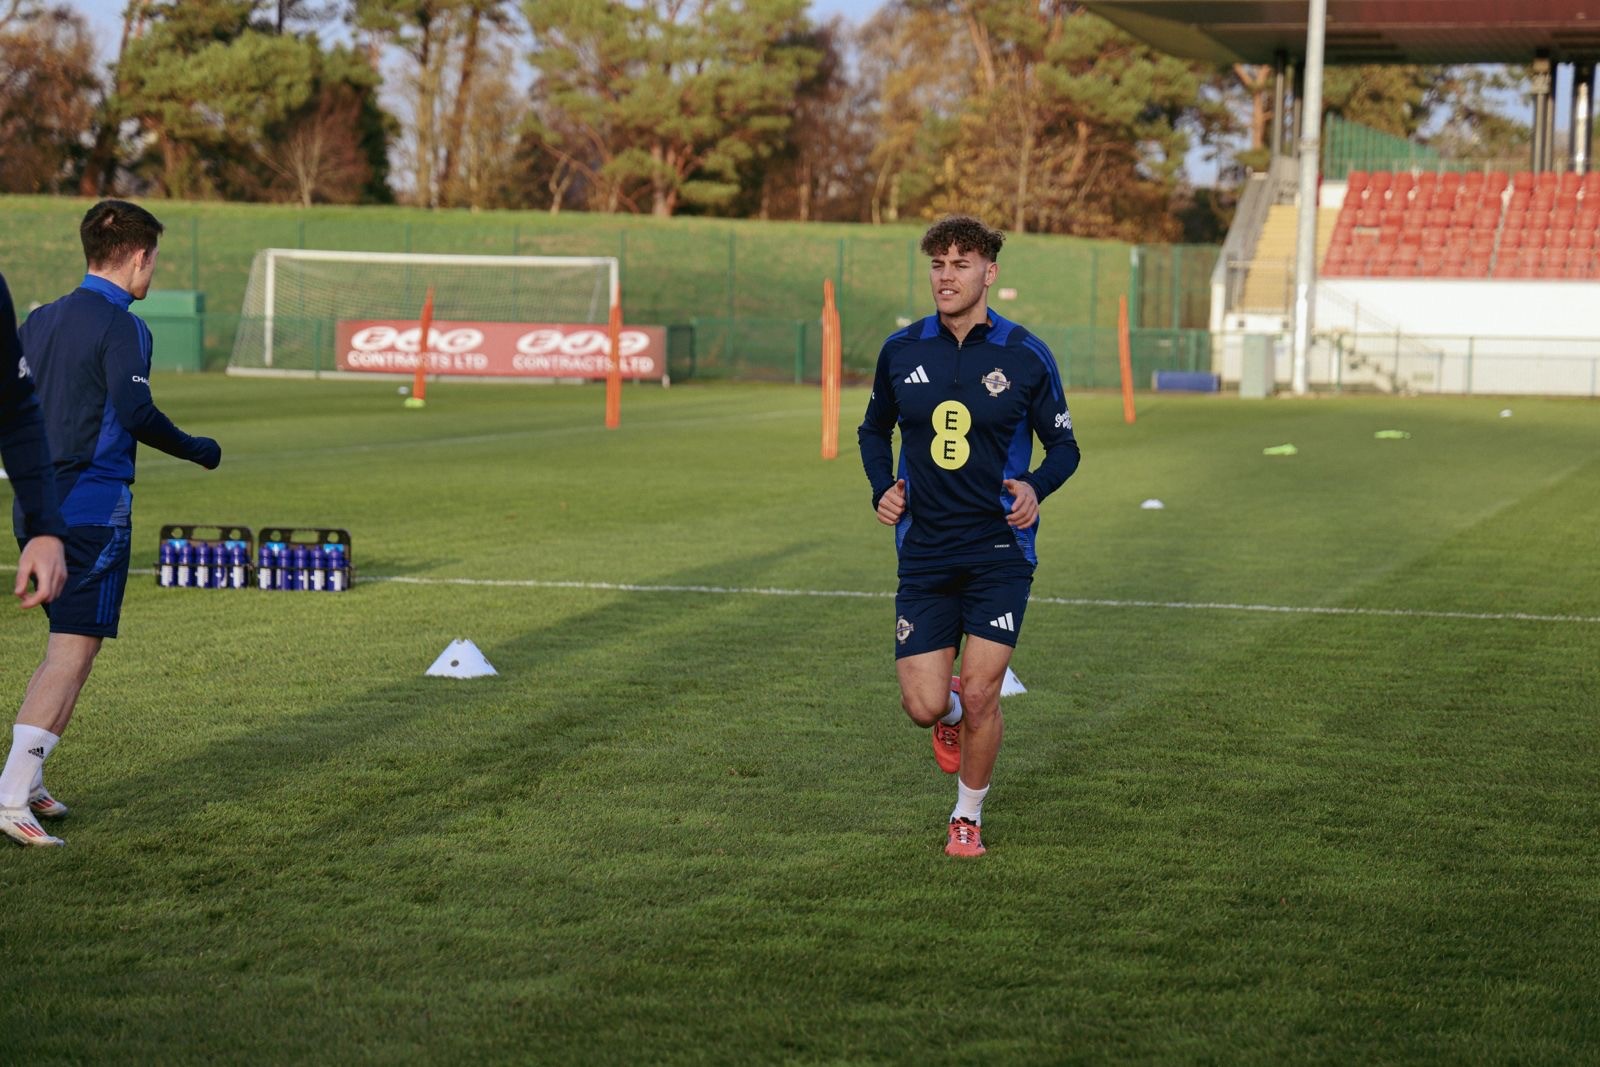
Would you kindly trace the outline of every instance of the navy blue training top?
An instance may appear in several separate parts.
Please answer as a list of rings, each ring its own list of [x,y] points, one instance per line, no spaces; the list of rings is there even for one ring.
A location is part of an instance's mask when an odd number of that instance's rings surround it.
[[[4,278],[0,275],[0,458],[13,489],[17,536],[24,540],[41,535],[65,537],[67,528],[61,516],[44,425],[27,364],[18,339],[14,305]]]
[[[906,480],[907,510],[896,527],[900,565],[984,562],[1019,555],[1034,564],[1037,527],[1015,531],[1005,520],[1015,500],[1001,485],[1006,478],[1027,481],[1041,502],[1067,480],[1079,465],[1080,453],[1055,359],[1046,346],[1024,328],[990,311],[986,323],[975,325],[960,343],[935,313],[890,336],[880,351],[872,395],[857,436],[874,504],[897,480],[892,470],[892,434],[897,423],[902,437],[898,476]],[[1029,471],[1035,434],[1046,450],[1038,469]]]
[[[128,310],[134,298],[129,292],[102,278],[87,274],[78,289],[30,314],[19,332],[40,398],[62,512],[67,525],[130,526],[136,442],[145,443],[171,455],[214,469],[220,461],[220,449],[213,439],[188,436],[155,406],[149,387],[152,341],[147,325]]]

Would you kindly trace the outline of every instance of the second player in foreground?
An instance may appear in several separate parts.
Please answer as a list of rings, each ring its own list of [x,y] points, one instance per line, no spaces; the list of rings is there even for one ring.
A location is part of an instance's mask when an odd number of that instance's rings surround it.
[[[136,444],[141,443],[209,469],[217,468],[222,455],[216,440],[185,434],[156,407],[149,386],[153,340],[147,325],[128,309],[150,291],[163,225],[145,209],[125,201],[105,200],[88,209],[79,229],[88,271],[77,290],[32,312],[20,331],[21,347],[34,379],[51,454],[61,515],[66,525],[66,585],[61,595],[47,606],[50,632],[44,658],[30,679],[13,731],[12,746],[0,775],[0,834],[26,846],[59,846],[63,841],[43,829],[37,818],[60,819],[69,811],[44,786],[43,766],[67,726],[105,638],[116,638],[128,572]],[[20,507],[13,514],[20,542],[28,533]]]
[[[1005,236],[968,215],[939,220],[924,236],[920,248],[929,258],[935,313],[890,336],[879,354],[872,395],[857,436],[878,520],[895,527],[898,562],[895,632],[897,671],[903,708],[917,725],[932,728],[934,753],[942,771],[958,774],[958,799],[947,826],[946,852],[954,857],[983,855],[982,812],[1004,730],[998,695],[1021,629],[1034,569],[1039,505],[1077,470],[1080,455],[1057,366],[1050,350],[1027,330],[988,309],[988,293],[998,274],[997,258]],[[898,477],[893,468],[893,431],[898,424],[901,437]],[[1036,435],[1046,450],[1039,467],[1029,470]],[[964,637],[959,682],[951,673]]]

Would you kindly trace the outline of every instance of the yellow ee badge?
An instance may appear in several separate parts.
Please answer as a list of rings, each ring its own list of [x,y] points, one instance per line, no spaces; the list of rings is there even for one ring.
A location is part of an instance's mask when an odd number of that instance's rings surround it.
[[[947,470],[956,470],[964,466],[970,455],[970,446],[966,436],[972,428],[971,412],[959,401],[949,400],[941,403],[934,409],[932,420],[934,435],[930,447],[932,459],[940,467]]]

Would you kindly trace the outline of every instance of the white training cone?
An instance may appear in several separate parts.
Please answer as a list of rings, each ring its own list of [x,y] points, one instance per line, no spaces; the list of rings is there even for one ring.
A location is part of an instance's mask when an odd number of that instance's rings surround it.
[[[1024,694],[1028,692],[1009,666],[1007,667],[999,696],[1006,697]]]
[[[1164,509],[1164,504],[1160,499],[1151,498],[1143,501],[1140,508],[1147,510],[1159,510]]]
[[[458,639],[450,643],[425,673],[429,676],[460,678],[470,678],[498,675],[495,670],[478,647],[470,639]]]

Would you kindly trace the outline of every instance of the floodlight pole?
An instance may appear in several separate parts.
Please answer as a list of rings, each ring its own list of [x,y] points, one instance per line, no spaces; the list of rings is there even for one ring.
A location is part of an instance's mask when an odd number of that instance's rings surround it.
[[[1309,390],[1309,353],[1315,300],[1317,208],[1320,161],[1320,143],[1326,12],[1326,0],[1310,0],[1307,19],[1307,42],[1303,73],[1304,98],[1299,131],[1299,171],[1292,376],[1291,387],[1294,395],[1305,395]]]

